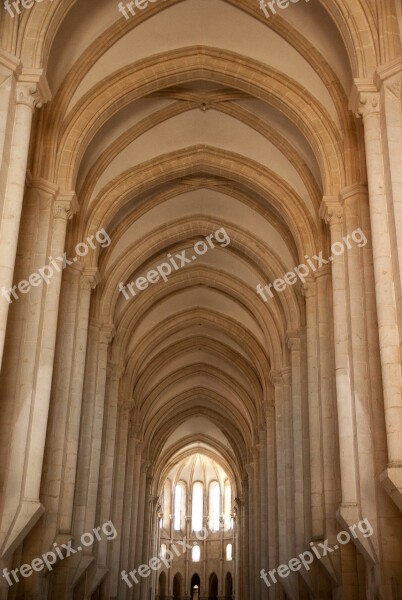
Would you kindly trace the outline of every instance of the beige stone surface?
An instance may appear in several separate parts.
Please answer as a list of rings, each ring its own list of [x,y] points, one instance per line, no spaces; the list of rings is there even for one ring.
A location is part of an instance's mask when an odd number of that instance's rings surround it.
[[[267,18],[257,0],[174,0],[147,2],[126,20],[113,0],[45,0],[11,14],[0,4],[0,459],[0,600],[70,600],[210,600],[402,599],[402,11],[399,0],[322,0],[275,2],[276,12]],[[201,561],[194,562],[190,550],[129,586],[121,576],[159,557],[162,543],[171,551],[184,538],[200,546]],[[193,485],[202,483],[204,526],[212,522],[211,488],[220,488],[220,527],[200,541],[192,528]],[[337,549],[267,586],[260,573],[276,570],[303,553],[327,546]],[[51,567],[22,576],[19,569],[58,547],[63,553]],[[180,531],[174,528],[176,485],[183,486]],[[52,269],[50,279],[30,284],[42,268]],[[108,539],[101,526],[112,520],[116,539]],[[357,527],[365,518],[372,531]],[[230,542],[232,561],[225,555]]]

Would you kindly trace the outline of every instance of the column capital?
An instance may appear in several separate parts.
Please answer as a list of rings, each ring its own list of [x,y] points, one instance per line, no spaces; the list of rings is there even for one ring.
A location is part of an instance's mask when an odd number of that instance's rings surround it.
[[[80,282],[80,286],[82,290],[86,291],[90,291],[93,289],[95,289],[100,280],[100,275],[98,270],[95,266],[94,268],[87,268],[81,273]]]
[[[269,423],[271,419],[275,416],[275,405],[272,403],[265,402],[263,408],[266,423]]]
[[[358,117],[362,116],[363,118],[370,114],[379,112],[380,99],[377,87],[372,81],[366,80],[355,79],[354,85],[353,85],[349,100],[349,109]]]
[[[281,373],[284,385],[290,385],[291,381],[292,374],[292,370],[291,367],[286,367],[281,370]]]
[[[123,375],[125,370],[124,367],[114,364],[110,364],[111,370],[111,379],[114,381],[119,381]]]
[[[330,227],[343,223],[343,208],[338,196],[324,196],[321,204],[319,212],[319,216],[325,221],[325,223],[330,225]]]
[[[293,332],[288,332],[286,335],[286,342],[288,346],[288,348],[292,351],[300,351],[301,347],[301,343],[300,334],[297,330]]]
[[[109,344],[113,339],[116,333],[115,328],[113,324],[112,324],[105,323],[100,325],[99,336],[99,340],[101,344]]]
[[[23,68],[17,79],[16,94],[16,100],[17,104],[23,104],[29,107],[33,110],[36,108],[40,108],[46,103],[50,101],[52,97],[51,91],[45,76],[43,69],[31,69]]]
[[[269,375],[269,379],[272,385],[275,387],[282,385],[283,385],[283,379],[281,373],[278,371],[271,371]]]
[[[302,286],[302,295],[306,298],[311,298],[315,296],[316,292],[316,282],[314,277],[308,277],[305,282]]]
[[[74,214],[78,211],[78,203],[76,195],[74,191],[59,191],[55,199],[53,209],[54,218],[58,219],[68,220],[72,218]]]

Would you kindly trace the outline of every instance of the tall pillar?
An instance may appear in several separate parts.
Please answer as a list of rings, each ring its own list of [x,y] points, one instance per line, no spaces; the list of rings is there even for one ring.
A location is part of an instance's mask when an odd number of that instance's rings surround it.
[[[324,524],[323,487],[323,463],[321,449],[322,432],[320,410],[318,379],[318,357],[317,334],[317,308],[316,285],[314,279],[308,278],[304,286],[303,293],[306,300],[306,324],[307,358],[308,415],[309,427],[310,459],[311,494],[311,534],[313,540],[323,539],[325,530]]]
[[[110,370],[109,383],[106,398],[104,416],[103,438],[102,445],[102,457],[100,465],[100,473],[99,488],[97,506],[98,506],[96,524],[100,526],[111,520],[114,471],[117,466],[115,462],[116,438],[118,423],[118,406],[119,386],[122,373],[122,369],[116,365],[111,365]],[[97,569],[93,576],[88,596],[94,594],[97,588],[105,577],[109,570],[108,558],[112,545],[120,545],[120,540],[112,541],[103,536],[97,545]]]
[[[401,334],[399,330],[396,285],[399,280],[399,273],[395,272],[394,265],[397,261],[393,244],[392,224],[390,220],[391,197],[389,191],[391,183],[387,180],[383,157],[384,145],[380,112],[380,96],[375,85],[356,82],[352,94],[350,104],[354,111],[363,117],[368,181],[376,296],[384,399],[387,435],[388,455],[388,466],[382,477],[383,484],[398,507],[402,510],[402,446],[400,442],[402,434],[402,395],[401,352],[400,348]]]
[[[100,461],[106,388],[108,349],[114,334],[113,325],[93,321],[90,325],[90,337],[88,345],[88,355],[86,363],[85,375],[87,382],[84,398],[81,423],[85,423],[85,427],[81,427],[78,457],[76,492],[74,500],[73,533],[78,538],[84,533],[93,531],[95,524],[99,485]],[[93,545],[86,547],[77,557],[77,563],[70,561],[70,580],[68,585],[73,589],[93,561]]]
[[[27,334],[26,342],[21,352],[25,357],[26,370],[17,374],[18,391],[17,396],[22,405],[19,419],[15,424],[12,436],[11,446],[14,450],[10,457],[9,474],[6,485],[6,497],[8,501],[3,514],[2,530],[3,536],[1,553],[5,558],[18,546],[42,514],[44,509],[39,498],[47,427],[52,379],[62,272],[60,268],[53,270],[53,274],[47,285],[42,282],[41,287],[30,290],[18,309],[22,307],[32,315],[32,328]],[[46,223],[38,223],[34,235],[43,235],[46,241],[44,255],[48,252],[54,257],[62,255],[64,250],[67,221],[74,210],[75,197],[73,193],[58,193],[54,199],[55,190],[53,185],[41,180],[34,182],[33,188],[41,203],[53,209],[53,220],[50,215]],[[16,483],[16,477],[20,477],[20,484]],[[20,497],[14,497],[17,489]]]
[[[267,476],[268,522],[268,562],[270,569],[275,568],[280,564],[279,559],[278,522],[277,495],[277,475],[276,452],[276,428],[275,405],[267,401],[265,404],[265,417],[267,432]],[[269,589],[269,596],[270,600],[278,598],[278,586]]]
[[[21,73],[22,68],[19,58],[0,48],[0,213],[2,210],[5,192],[12,141],[13,128],[15,113],[16,84],[18,77]]]
[[[0,222],[0,289],[3,285],[7,290],[12,286],[22,208],[27,170],[27,165],[33,113],[36,107],[40,107],[51,98],[50,91],[41,69],[26,69],[19,75],[15,88],[15,94],[14,107],[10,102],[9,109],[14,115],[11,142],[8,165],[2,165],[2,169],[7,169],[4,191],[4,199],[1,205]],[[0,368],[2,363],[6,328],[9,309],[9,303],[3,300],[0,304]]]
[[[80,276],[80,287],[76,321],[73,323],[76,328],[69,396],[69,416],[66,436],[63,491],[60,506],[60,532],[65,533],[70,533],[72,529],[73,508],[76,480],[80,427],[82,407],[85,369],[88,341],[88,334],[91,293],[99,281],[99,275],[97,270],[86,269]]]
[[[146,501],[147,503],[150,487],[150,482],[148,476],[148,471],[150,466],[150,462],[146,460],[143,460],[141,466],[141,476],[139,480],[140,483],[139,488],[139,497],[137,519],[137,524],[135,544],[135,553],[131,564],[139,565],[142,564],[143,554],[143,547],[146,507]],[[134,600],[141,600],[141,584],[137,584],[133,589],[133,596]]]
[[[268,565],[268,551],[269,539],[268,516],[268,496],[267,475],[267,451],[266,428],[260,425],[259,432],[259,439],[260,461],[259,459],[260,471],[259,477],[260,483],[259,487],[260,493],[260,528],[259,532],[260,544],[260,561],[257,567],[258,573],[262,568],[266,569]],[[264,598],[266,591],[266,583],[261,579],[261,598]]]
[[[353,524],[357,513],[358,493],[356,456],[355,447],[355,418],[352,375],[351,371],[353,360],[351,355],[349,321],[349,311],[347,291],[346,259],[343,253],[339,255],[334,252],[330,258],[332,267],[334,330],[336,381],[340,456],[342,503],[340,514],[344,521]],[[343,233],[343,209],[337,198],[327,197],[323,199],[320,211],[321,216],[330,227],[331,247],[338,243],[344,248]]]
[[[118,538],[111,548],[110,557],[110,576],[108,582],[108,593],[111,598],[120,598],[118,589],[121,570],[122,571],[128,566],[123,563],[122,556],[124,521],[124,507],[126,499],[125,496],[126,473],[129,427],[129,414],[131,403],[124,402],[119,406],[118,413],[118,423],[115,464],[114,467],[115,472],[113,488],[112,511],[112,520],[119,534]]]
[[[401,104],[402,76],[402,62],[400,56],[397,59],[378,68],[375,77],[375,82],[380,94],[380,114],[383,138],[383,159],[385,167],[385,175],[387,183],[387,190],[388,210],[391,246],[394,250],[394,280],[396,299],[396,304],[398,312],[399,337],[402,344],[402,184],[402,113]]]
[[[304,444],[304,418],[302,402],[301,375],[301,342],[299,334],[296,332],[287,333],[287,343],[290,350],[291,374],[291,379],[292,425],[293,455],[294,504],[295,524],[295,556],[304,550],[306,541],[305,528],[304,484],[306,473],[304,461],[305,457]]]
[[[277,506],[278,540],[278,549],[279,547],[278,557],[280,562],[287,562],[287,545],[288,541],[287,534],[286,491],[285,461],[284,440],[284,426],[283,422],[284,416],[284,403],[283,380],[281,374],[271,373],[271,381],[274,386],[275,394],[275,435],[276,452]]]
[[[250,598],[255,598],[255,582],[256,584],[255,575],[256,571],[255,566],[255,547],[256,543],[255,538],[255,516],[254,495],[257,489],[254,485],[254,465],[252,463],[246,466],[248,477],[248,538],[249,542],[248,551],[249,577],[249,582],[248,580]]]

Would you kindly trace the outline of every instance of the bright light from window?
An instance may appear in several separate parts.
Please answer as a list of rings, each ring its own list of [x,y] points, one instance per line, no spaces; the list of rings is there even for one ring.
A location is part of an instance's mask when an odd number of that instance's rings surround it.
[[[231,510],[231,488],[230,483],[226,480],[224,491],[225,496],[224,497],[224,525],[226,531],[230,529],[232,525]]]
[[[232,544],[228,544],[226,547],[226,559],[227,561],[231,561],[232,559],[232,551],[233,549]]]
[[[174,531],[181,531],[182,513],[182,506],[183,490],[182,485],[178,484],[175,488],[174,511]]]
[[[200,482],[195,482],[193,486],[192,511],[192,528],[194,532],[198,532],[202,530],[203,524],[203,484]]]
[[[160,552],[160,556],[161,558],[165,558],[166,556],[167,547],[166,544],[161,544]]]
[[[210,527],[212,531],[219,531],[220,527],[220,486],[218,482],[214,482],[211,484],[210,491]]]
[[[201,551],[200,547],[196,545],[192,547],[192,561],[194,562],[198,562],[200,561]]]

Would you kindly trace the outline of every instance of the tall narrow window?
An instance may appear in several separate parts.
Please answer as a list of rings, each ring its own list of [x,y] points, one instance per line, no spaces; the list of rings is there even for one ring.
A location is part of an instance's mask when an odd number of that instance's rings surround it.
[[[231,561],[233,557],[232,556],[233,549],[232,544],[227,544],[226,549],[226,559],[227,561]]]
[[[192,549],[192,561],[194,562],[198,562],[200,561],[201,551],[200,547],[198,545],[194,545]]]
[[[162,543],[160,549],[160,557],[165,559],[167,551],[167,547],[166,544]]]
[[[219,531],[220,525],[220,486],[218,482],[213,482],[210,487],[210,506],[209,513],[210,529],[213,531]]]
[[[194,532],[198,532],[202,530],[203,524],[203,484],[200,482],[195,482],[193,486],[192,509],[192,528]]]
[[[183,493],[183,488],[181,484],[177,484],[175,488],[174,509],[174,531],[180,531],[181,527],[182,519],[182,515]]]
[[[231,501],[232,503],[231,494],[231,486],[228,480],[226,480],[224,490],[224,526],[226,531],[230,530],[232,525],[231,510]]]

